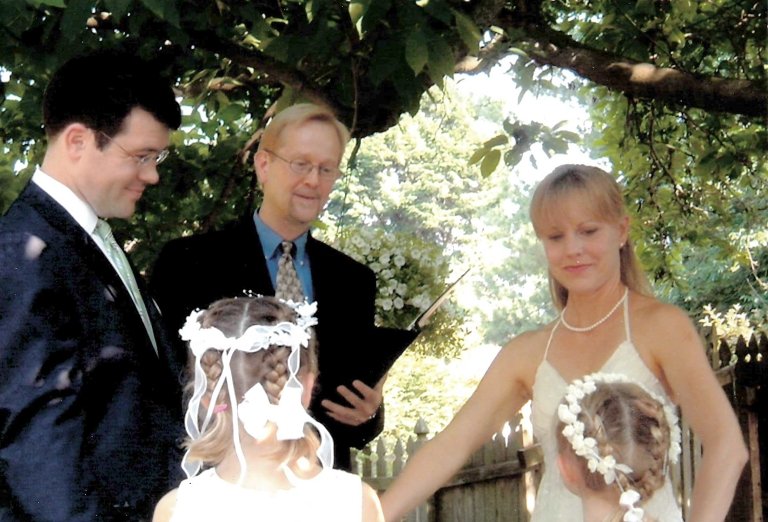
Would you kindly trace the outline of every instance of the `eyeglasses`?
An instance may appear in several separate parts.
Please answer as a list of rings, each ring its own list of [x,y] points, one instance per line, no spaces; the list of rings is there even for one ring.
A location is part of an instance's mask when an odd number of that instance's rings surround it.
[[[135,160],[137,164],[141,167],[145,166],[151,163],[158,165],[164,161],[169,156],[170,152],[167,148],[162,150],[150,152],[146,154],[137,154],[129,152],[111,137],[102,131],[98,132],[107,139],[111,143],[115,145],[128,156]]]
[[[321,165],[317,165],[305,160],[299,159],[289,160],[268,149],[264,149],[264,151],[287,163],[293,173],[303,177],[309,175],[317,167],[319,177],[324,180],[331,181],[336,180],[341,174],[340,168]]]

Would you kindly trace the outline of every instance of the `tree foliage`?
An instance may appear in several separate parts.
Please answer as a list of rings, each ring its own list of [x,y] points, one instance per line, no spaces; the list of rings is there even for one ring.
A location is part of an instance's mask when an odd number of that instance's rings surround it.
[[[3,143],[0,164],[0,209],[5,208],[40,161],[43,147],[39,99],[50,73],[67,58],[86,49],[124,47],[162,66],[174,79],[185,108],[184,132],[174,136],[175,157],[163,166],[163,183],[145,196],[142,210],[130,224],[115,226],[117,235],[130,240],[135,260],[146,270],[164,239],[202,229],[248,211],[260,197],[250,167],[250,155],[264,121],[283,104],[302,99],[331,104],[358,139],[388,129],[405,113],[418,113],[423,93],[455,72],[479,73],[502,62],[522,89],[521,104],[529,91],[574,96],[591,106],[595,133],[583,141],[599,155],[609,159],[628,187],[628,199],[637,212],[642,259],[656,279],[684,292],[690,277],[684,266],[704,248],[725,260],[736,257],[743,265],[760,258],[766,243],[755,242],[757,231],[766,221],[765,193],[768,92],[766,88],[766,5],[755,0],[555,0],[429,0],[5,0],[0,15],[0,134]],[[474,159],[486,175],[503,162],[515,166],[534,143],[542,143],[554,155],[576,137],[557,128],[509,120],[498,138],[479,146]],[[404,204],[425,205],[416,193]],[[733,242],[732,232],[747,240]],[[720,276],[729,269],[723,261]]]
[[[165,66],[175,77],[186,102],[204,111],[208,125],[194,121],[211,141],[220,137],[210,123],[239,123],[234,127],[245,141],[271,109],[298,97],[331,104],[359,138],[390,128],[404,112],[416,113],[423,93],[455,72],[481,72],[509,56],[522,56],[512,72],[524,88],[542,80],[541,73],[564,67],[598,85],[637,99],[658,100],[672,107],[699,107],[709,111],[764,117],[766,112],[764,56],[765,16],[763,4],[741,0],[638,2],[563,0],[548,3],[535,0],[432,0],[423,3],[410,0],[283,0],[277,1],[211,0],[7,0],[0,16],[0,66],[11,72],[11,80],[3,84],[3,132],[12,152],[23,155],[40,136],[38,103],[41,87],[53,69],[75,52],[105,46],[126,47]]]

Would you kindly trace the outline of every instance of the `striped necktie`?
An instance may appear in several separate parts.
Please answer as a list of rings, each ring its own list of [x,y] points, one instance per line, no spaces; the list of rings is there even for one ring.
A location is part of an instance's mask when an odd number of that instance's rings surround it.
[[[301,283],[298,277],[293,261],[293,256],[294,244],[289,241],[282,241],[281,246],[283,253],[278,261],[278,267],[276,279],[276,290],[275,295],[277,298],[298,303],[303,302],[305,298]]]

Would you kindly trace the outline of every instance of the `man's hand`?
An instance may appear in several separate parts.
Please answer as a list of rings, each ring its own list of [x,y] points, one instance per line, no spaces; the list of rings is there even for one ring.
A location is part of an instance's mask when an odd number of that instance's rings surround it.
[[[358,379],[351,382],[357,393],[342,385],[337,388],[338,393],[352,406],[343,406],[335,402],[326,399],[321,402],[321,405],[326,408],[328,415],[332,418],[344,424],[352,426],[358,426],[372,419],[376,414],[383,400],[383,388],[387,375],[385,375],[376,385],[373,389]]]

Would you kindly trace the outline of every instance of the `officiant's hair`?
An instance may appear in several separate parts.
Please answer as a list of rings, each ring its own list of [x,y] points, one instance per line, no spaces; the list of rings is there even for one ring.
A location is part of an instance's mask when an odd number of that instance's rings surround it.
[[[622,492],[630,488],[640,493],[642,503],[664,484],[668,451],[671,443],[670,428],[662,405],[640,386],[629,382],[610,382],[598,381],[594,392],[579,400],[580,412],[575,416],[584,426],[583,436],[592,438],[597,442],[596,449],[601,457],[613,456],[616,462],[629,466],[632,470],[631,474],[615,473]],[[591,471],[588,466],[588,459],[577,455],[562,431],[566,424],[558,420],[557,433],[560,458],[567,461],[566,465],[574,467],[579,473],[588,489],[599,492],[611,487],[617,487],[617,483],[607,484],[603,475],[599,470]]]
[[[286,127],[294,125],[301,125],[308,122],[320,122],[330,124],[335,130],[343,152],[350,139],[350,133],[346,126],[338,120],[332,110],[327,107],[311,103],[299,103],[286,108],[277,113],[266,126],[259,143],[258,151],[265,149],[274,150],[280,146],[280,135]]]
[[[262,296],[221,299],[211,304],[200,317],[201,328],[215,327],[228,337],[240,337],[251,325],[273,325],[286,321],[296,322],[296,312],[289,306],[273,297]],[[260,383],[272,404],[277,404],[281,393],[289,377],[288,355],[292,352],[290,347],[273,345],[266,349],[248,353],[238,350],[231,355],[230,368],[236,397],[242,398],[249,389]],[[210,465],[217,465],[233,446],[232,407],[229,394],[225,386],[215,399],[215,413],[206,431],[196,440],[186,441],[190,460],[198,460]],[[305,439],[279,441],[274,452],[265,456],[293,466],[301,456],[313,461],[320,442],[311,427],[305,427]],[[208,349],[199,360],[207,379],[205,399],[210,400],[215,385],[223,371],[222,350]],[[310,372],[317,374],[316,340],[313,332],[307,349],[301,349],[298,377]],[[199,424],[202,424],[208,408],[200,408]],[[186,392],[191,396],[194,378],[191,378]],[[194,369],[190,367],[190,375],[194,375]],[[248,435],[241,429],[241,437]]]
[[[612,222],[617,222],[628,215],[620,186],[614,176],[597,167],[582,165],[566,164],[558,167],[545,177],[535,189],[530,206],[530,219],[538,237],[542,237],[542,227],[561,211],[563,200],[575,196],[580,198],[580,203],[588,207],[596,219]],[[622,283],[630,289],[641,294],[651,296],[652,292],[646,276],[638,261],[630,236],[619,250],[620,260],[620,274]],[[567,303],[568,295],[567,289],[549,274],[551,296],[557,309],[562,310]]]

